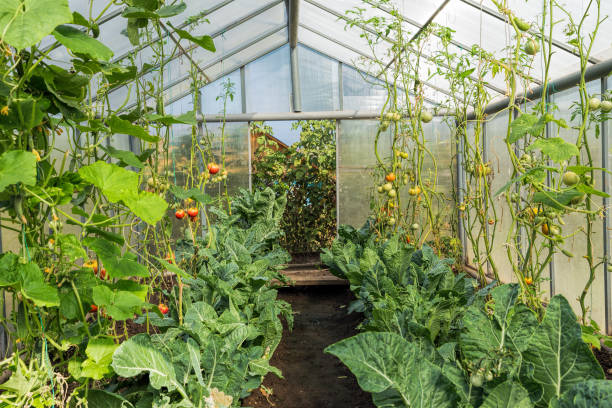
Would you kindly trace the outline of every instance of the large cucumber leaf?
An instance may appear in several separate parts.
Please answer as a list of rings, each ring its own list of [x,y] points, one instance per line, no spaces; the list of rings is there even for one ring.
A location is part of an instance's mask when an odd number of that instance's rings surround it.
[[[7,186],[19,183],[22,183],[29,186],[36,184],[36,159],[34,154],[30,152],[18,150],[11,150],[0,155],[0,192],[4,191]]]
[[[69,7],[68,0],[2,0],[0,3],[0,39],[19,50],[29,47],[36,44],[46,36],[52,33],[58,25],[72,22],[73,17]]]

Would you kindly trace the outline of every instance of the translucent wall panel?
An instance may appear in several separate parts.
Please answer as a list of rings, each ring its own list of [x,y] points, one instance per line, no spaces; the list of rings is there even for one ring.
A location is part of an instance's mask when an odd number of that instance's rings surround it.
[[[247,112],[284,112],[291,111],[291,86],[289,50],[289,46],[285,46],[272,52],[257,60],[250,63],[245,67],[246,99]]]
[[[593,56],[603,59],[612,57],[612,50],[608,33],[612,32],[612,22],[609,17],[601,25],[593,47]],[[541,21],[542,7],[542,2],[533,1],[527,2],[523,0],[509,0],[508,4],[510,9],[519,16],[528,21],[533,21],[535,15],[539,23]],[[574,21],[578,22],[586,10],[589,1],[579,0],[565,0],[559,3],[572,15]],[[555,8],[554,15],[555,20],[564,20],[565,23],[561,22],[555,25],[553,29],[553,38],[561,42],[567,43],[568,39],[563,32],[566,26],[567,19],[566,15],[559,10]],[[585,33],[591,32],[594,28],[596,20],[596,5],[594,1],[589,16],[585,19],[584,24]],[[601,16],[612,16],[612,2],[608,1],[601,1]]]
[[[184,124],[175,124],[170,127],[168,157],[163,169],[158,169],[158,171],[165,171],[169,172],[169,181],[175,185],[184,186],[187,180],[190,163],[192,139],[192,126]],[[194,110],[192,95],[188,95],[166,106],[165,110],[166,114],[176,115],[180,115]],[[193,160],[199,160],[197,157]]]
[[[228,114],[242,113],[242,93],[240,71],[237,70],[212,82],[201,88],[202,106],[202,113],[209,114],[223,113],[225,104],[225,112]],[[231,92],[232,96],[228,96]],[[227,92],[228,97],[225,96]]]
[[[300,46],[298,52],[300,80],[301,84],[302,106],[302,111],[327,111],[339,109],[339,65],[337,61],[321,54],[307,47]]]
[[[467,171],[475,166],[469,158],[474,156],[474,152],[466,153],[470,149],[482,149],[483,141],[481,128],[476,136],[476,128],[475,124],[471,123],[467,125],[467,145],[465,146],[466,152],[464,156],[465,184],[463,193],[465,198],[466,208],[463,218],[466,235],[466,255],[467,263],[475,267],[480,263],[486,271],[486,257],[483,228],[477,217],[477,213],[474,205],[470,203],[482,188],[482,184],[479,185],[473,171]],[[476,256],[475,252],[475,247],[479,249]]]
[[[555,255],[555,278],[554,283],[556,292],[564,295],[569,301],[577,315],[581,315],[578,301],[576,300],[582,291],[588,279],[588,264],[583,257],[587,252],[587,243],[584,233],[579,231],[573,237],[567,238],[563,247],[576,255],[571,259],[562,254]],[[570,127],[563,129],[559,129],[558,135],[569,142],[576,143],[578,132],[570,126],[578,125],[578,119],[571,121],[572,112],[575,107],[571,105],[580,99],[577,90],[574,88],[554,95],[553,100],[560,110],[554,116],[564,118],[568,123]],[[591,309],[591,317],[604,328],[605,310],[603,268],[598,268],[595,280],[587,297],[587,304]],[[603,226],[599,218],[594,222],[594,231],[592,244],[596,264],[603,255]],[[563,234],[567,235],[585,227],[585,216],[580,214],[572,214],[564,217],[566,224],[563,228]],[[594,128],[588,132],[588,139],[595,167],[601,167],[601,140],[595,137]],[[587,90],[589,94],[601,93],[600,81],[594,81],[588,84]],[[594,196],[592,205],[596,208],[602,205],[602,200]],[[597,177],[594,187],[601,190],[601,178]],[[584,154],[581,161],[584,165],[586,158]],[[557,136],[555,125],[553,136]],[[573,160],[571,164],[576,164]],[[600,172],[595,174],[600,176]]]
[[[227,181],[229,195],[235,194],[241,188],[249,189],[249,127],[247,122],[234,122],[232,123],[226,123],[224,129],[222,123],[210,123],[205,125],[205,131],[212,140],[213,152],[218,163],[222,165],[221,153],[222,149],[222,138],[224,138],[226,156],[224,169],[228,171],[228,177]],[[206,190],[210,194],[220,194],[222,191],[223,183],[217,183]]]
[[[347,224],[357,227],[362,226],[370,213],[370,198],[375,191],[371,171],[377,161],[374,152],[374,140],[378,127],[378,121],[370,120],[347,120],[339,122],[339,132],[337,136],[338,176],[338,196],[339,224]],[[379,145],[379,153],[383,159],[391,155],[391,137],[388,131],[381,135]]]
[[[498,114],[486,123],[486,134],[488,150],[487,155],[492,171],[491,193],[495,194],[512,179],[513,168],[507,146],[505,141],[508,127],[508,113]],[[506,244],[508,233],[514,222],[505,195],[501,194],[493,198],[494,204],[492,208],[494,216],[495,224],[489,228],[489,235],[493,241],[492,255],[493,261],[498,271],[501,280],[506,283],[517,281],[513,272],[513,265],[517,258],[513,247],[512,254],[513,263],[509,259]],[[510,195],[515,191],[513,187],[506,192]]]
[[[374,111],[381,110],[387,97],[386,89],[373,78],[360,72],[353,68],[343,65],[342,76],[343,74],[343,106],[345,110],[355,110]]]

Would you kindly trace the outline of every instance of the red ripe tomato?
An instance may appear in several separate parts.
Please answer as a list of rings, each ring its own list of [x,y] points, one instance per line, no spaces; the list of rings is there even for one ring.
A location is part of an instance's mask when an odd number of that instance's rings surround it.
[[[102,268],[100,272],[100,278],[104,280],[105,278],[106,280],[107,272],[106,274],[106,269],[104,268]]]
[[[391,182],[395,181],[396,177],[394,173],[391,173],[387,174],[385,178],[387,182]]]
[[[98,307],[94,304],[92,304],[90,308],[90,312],[95,313],[98,311]]]
[[[219,166],[213,163],[209,164],[208,165],[208,169],[210,174],[216,174],[218,173],[220,169]]]
[[[158,306],[159,311],[164,315],[166,315],[168,313],[169,309],[165,304],[161,303]]]
[[[192,218],[196,217],[198,214],[198,209],[194,207],[192,207],[187,210],[187,214]]]
[[[184,210],[182,209],[178,209],[175,213],[175,217],[178,219],[180,219],[184,218],[186,214]]]

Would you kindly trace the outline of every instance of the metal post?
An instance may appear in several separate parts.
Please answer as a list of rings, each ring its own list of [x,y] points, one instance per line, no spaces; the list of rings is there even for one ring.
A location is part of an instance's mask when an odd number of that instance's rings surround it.
[[[340,218],[339,220],[340,212],[339,208],[340,200],[340,178],[339,171],[340,167],[339,164],[340,160],[339,153],[340,124],[341,122],[338,120],[336,120],[336,135],[335,139],[336,157],[336,223],[337,237],[338,235],[338,230],[340,223]]]
[[[298,46],[290,48],[290,65],[291,69],[292,91],[292,107],[294,112],[302,112],[301,88],[299,71]]]
[[[458,122],[455,120],[455,132],[458,137],[456,142],[457,148],[457,158],[456,162],[457,180],[457,197],[459,204],[457,209],[458,213],[458,231],[459,239],[461,240],[463,256],[463,264],[467,264],[468,260],[467,253],[467,239],[465,234],[464,215],[464,211],[461,211],[460,207],[464,200],[465,176],[463,162],[464,144],[463,137],[458,134],[459,126]],[[467,132],[467,126],[463,129]]]
[[[247,110],[246,87],[246,77],[245,66],[240,67],[241,95],[241,112],[246,114]]]
[[[604,282],[605,316],[606,334],[612,334],[612,275],[608,268],[608,264],[610,256],[610,241],[609,230],[610,224],[608,208],[611,200],[607,197],[603,197],[603,204],[604,209],[603,218],[603,236],[604,264],[602,265],[604,273]],[[601,124],[602,164],[603,168],[609,170],[611,164],[609,161],[608,152],[610,147],[608,139],[609,127],[609,122],[606,121]],[[609,193],[609,176],[604,170],[602,173],[602,185],[604,193]],[[608,82],[607,77],[602,77],[601,81],[602,91],[602,95],[608,90]]]
[[[343,63],[339,61],[338,64],[338,74],[339,104],[339,109],[341,112],[344,108],[343,93]]]

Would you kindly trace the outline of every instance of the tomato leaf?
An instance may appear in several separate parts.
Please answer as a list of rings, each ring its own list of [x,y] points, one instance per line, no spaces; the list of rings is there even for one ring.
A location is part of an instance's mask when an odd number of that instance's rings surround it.
[[[190,33],[184,30],[179,29],[175,29],[175,31],[181,38],[189,40],[203,48],[207,50],[212,52],[216,52],[216,48],[214,44],[212,37],[208,35],[196,36],[191,35]]]

